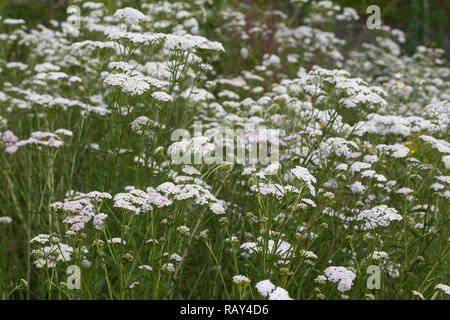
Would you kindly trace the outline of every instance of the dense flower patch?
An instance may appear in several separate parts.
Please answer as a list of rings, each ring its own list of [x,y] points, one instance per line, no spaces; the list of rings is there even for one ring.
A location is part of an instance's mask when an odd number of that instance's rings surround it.
[[[400,47],[405,40],[403,31],[384,26],[379,30],[365,30],[373,34],[369,42],[357,43],[347,28],[359,18],[355,10],[326,1],[291,1],[295,13],[259,8],[250,16],[250,3],[200,0],[172,2],[140,1],[141,7],[113,9],[101,2],[73,1],[80,8],[79,27],[71,21],[53,21],[30,30],[23,19],[0,18],[0,293],[2,299],[373,299],[449,299],[450,137],[450,68],[442,49],[419,47],[413,56],[402,55]],[[224,138],[224,159],[237,145],[250,155],[243,164],[226,158],[222,163],[201,161],[203,157],[219,151],[214,141],[219,136]],[[252,143],[268,144],[270,153],[277,149],[277,160],[265,164],[251,149]],[[379,270],[380,287],[371,287],[368,268]],[[202,123],[201,133],[173,138],[178,129],[196,133],[195,123]],[[76,280],[67,269],[75,266],[80,274],[79,288],[72,288]],[[189,157],[178,163],[173,157],[189,152]],[[270,133],[248,130],[258,127],[271,129]],[[226,135],[231,130],[241,136]]]

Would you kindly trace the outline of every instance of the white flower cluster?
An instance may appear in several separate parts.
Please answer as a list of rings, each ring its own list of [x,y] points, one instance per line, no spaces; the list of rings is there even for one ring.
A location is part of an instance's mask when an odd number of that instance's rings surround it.
[[[157,187],[157,191],[163,193],[167,198],[171,198],[178,201],[193,199],[195,204],[200,205],[208,205],[211,211],[216,214],[225,214],[225,209],[224,204],[220,201],[208,190],[204,187],[198,184],[180,184],[176,185],[171,182],[165,182]]]
[[[450,295],[450,286],[443,284],[439,284],[435,286],[435,289],[439,289],[441,290],[448,295]]]
[[[186,34],[182,36],[171,34],[166,34],[165,37],[164,49],[171,51],[177,51],[179,50],[186,51],[199,49],[204,50],[220,52],[224,52],[225,51],[221,43],[215,41],[211,41],[201,36]]]
[[[308,259],[318,259],[318,258],[316,254],[314,254],[314,252],[302,249],[300,252],[300,255]]]
[[[30,138],[24,140],[20,140],[10,131],[5,131],[2,135],[0,132],[0,139],[4,142],[5,146],[5,150],[7,153],[14,154],[21,147],[28,145],[48,146],[49,147],[58,148],[65,144],[63,140],[62,142],[60,135],[70,135],[73,133],[71,131],[64,129],[62,132],[60,128],[56,133],[36,131],[38,132],[32,132]]]
[[[363,185],[360,181],[357,181],[352,184],[348,186],[350,190],[353,194],[360,194],[364,193],[367,189],[367,187]]]
[[[421,135],[420,138],[422,140],[426,143],[430,145],[431,145],[432,148],[437,150],[442,153],[449,154],[450,154],[450,143],[445,140],[437,139],[431,136],[427,135]]]
[[[115,87],[119,87],[123,93],[127,93],[133,96],[141,95],[148,91],[153,87],[158,89],[163,87],[167,84],[164,82],[154,78],[145,76],[138,74],[131,75],[123,73],[111,73],[105,78],[104,83],[110,86]]]
[[[362,221],[365,223],[362,227],[363,230],[368,230],[373,229],[379,226],[383,226],[384,227],[389,226],[390,222],[395,221],[402,221],[402,216],[398,214],[396,209],[389,207],[385,205],[380,205],[372,208],[373,209],[364,210],[360,213],[358,215],[356,219],[358,221]]]
[[[283,197],[287,194],[292,193],[299,193],[298,189],[290,185],[281,186],[280,184],[268,182],[260,182],[256,185],[252,185],[250,189],[254,192],[256,192],[264,196],[270,195],[280,200]]]
[[[354,173],[355,172],[359,172],[364,169],[367,169],[371,167],[371,164],[369,163],[357,161],[353,163],[352,163],[350,167],[350,171]]]
[[[148,129],[151,122],[149,118],[145,116],[141,116],[137,118],[131,123],[131,127],[132,131],[140,135],[141,135],[145,132],[144,131]]]
[[[31,239],[29,242],[31,244],[35,243],[38,244],[57,243],[59,242],[59,238],[52,236],[51,236],[48,234],[39,234]]]
[[[12,221],[13,220],[9,217],[7,216],[4,216],[0,217],[0,224],[10,224]]]
[[[413,290],[412,293],[413,295],[418,296],[421,300],[425,300],[425,299],[422,293],[421,293],[417,291]]]
[[[270,298],[268,299],[271,300],[292,300],[294,299],[290,298],[288,293],[285,289],[276,286],[268,279],[265,280],[259,281],[255,286],[255,287],[261,296]]]
[[[205,156],[209,154],[215,150],[215,144],[211,143],[209,137],[201,136],[190,138],[181,141],[175,142],[168,147],[168,152],[172,157],[173,160],[181,160],[187,157],[186,162],[191,162],[191,156]]]
[[[126,211],[131,212],[137,215],[141,213],[145,213],[153,210],[153,205],[155,205],[159,208],[172,205],[172,200],[160,194],[154,190],[150,188],[145,191],[138,189],[133,189],[125,193],[119,193],[114,196],[114,207],[122,209]]]
[[[358,146],[354,142],[345,140],[345,139],[338,137],[333,137],[335,138],[330,138],[320,143],[320,153],[321,157],[325,158],[325,159],[333,155],[340,157],[350,158],[353,154],[352,150],[358,149]]]
[[[380,115],[375,113],[369,115],[367,121],[364,121],[357,124],[357,129],[354,134],[361,136],[367,133],[378,134],[376,135],[386,136],[390,134],[403,136],[406,137],[414,133],[417,133],[423,130],[428,130],[432,132],[436,131],[438,127],[432,123],[432,121],[415,116],[409,117],[405,117],[393,115]]]
[[[113,237],[115,238],[108,239],[108,241],[107,242],[111,244],[119,244],[126,245],[126,241],[122,239],[119,237]]]
[[[33,262],[37,268],[42,268],[44,267],[49,268],[53,268],[57,266],[57,262],[63,262],[67,263],[71,261],[71,257],[74,249],[70,246],[60,242],[47,246],[32,250],[32,255],[38,258]]]
[[[317,183],[317,181],[315,177],[309,173],[308,169],[301,166],[296,166],[295,168],[291,169],[291,173],[299,180],[306,184],[312,196],[315,196],[315,189],[313,185],[313,184]]]
[[[376,149],[386,153],[389,156],[395,158],[403,158],[407,156],[408,156],[410,149],[404,146],[405,145],[399,144],[398,143],[393,145],[389,145],[381,144],[376,146]]]
[[[85,228],[86,224],[93,218],[93,223],[96,230],[102,230],[103,221],[107,218],[107,214],[101,213],[96,214],[95,205],[106,199],[111,199],[112,197],[109,193],[103,192],[93,191],[86,194],[82,193],[76,193],[75,195],[71,195],[62,202],[55,202],[50,205],[54,210],[69,215],[62,221],[70,226],[69,230],[66,233],[67,236],[76,234],[79,231]]]
[[[169,273],[171,273],[175,272],[175,267],[173,263],[166,263],[162,265],[161,270],[165,271]]]
[[[353,280],[356,278],[356,274],[352,271],[344,267],[340,266],[336,267],[337,266],[330,266],[325,269],[324,272],[325,277],[330,281],[334,283],[338,282],[338,286],[337,289],[342,292],[346,292],[346,291],[350,290],[353,284]]]
[[[388,258],[388,253],[387,253],[384,251],[377,251],[375,250],[370,256],[371,259],[376,260],[384,260]]]
[[[156,100],[162,102],[168,102],[173,101],[173,99],[170,95],[163,91],[156,91],[151,94],[151,96]]]
[[[137,25],[141,22],[149,22],[150,20],[151,19],[138,10],[130,7],[125,7],[127,8],[119,9],[114,13],[113,17],[114,19],[123,21],[125,24],[130,25]]]
[[[234,283],[241,286],[246,286],[250,284],[251,280],[247,277],[243,275],[237,275],[233,276],[233,283]]]
[[[108,216],[108,215],[104,213],[100,213],[96,215],[95,215],[93,220],[94,228],[99,231],[102,230],[104,221]]]
[[[437,122],[437,126],[445,133],[447,129],[448,131],[448,127],[450,124],[450,103],[447,101],[442,101],[442,102],[430,104],[425,107],[424,114],[431,118]]]
[[[383,107],[387,105],[386,99],[382,98],[388,94],[379,87],[373,86],[369,86],[364,80],[357,78],[350,78],[350,74],[346,71],[342,70],[329,70],[316,67],[309,73],[311,83],[317,82],[316,78],[319,79],[320,83],[326,84],[334,86],[341,97],[339,101],[345,108],[354,108],[362,105]]]
[[[84,41],[72,43],[70,47],[72,50],[81,54],[85,53],[86,51],[103,50],[111,50],[118,53],[122,51],[123,51],[123,46],[113,41],[100,41],[84,40]]]
[[[137,268],[141,270],[151,271],[153,270],[151,266],[147,265],[141,265]]]
[[[277,262],[280,264],[288,263],[286,261],[294,257],[293,249],[291,245],[287,242],[279,239],[275,240],[269,239],[266,243],[262,237],[258,237],[257,242],[246,242],[241,245],[240,248],[247,251],[249,254],[266,252],[268,254],[279,257],[281,259]]]

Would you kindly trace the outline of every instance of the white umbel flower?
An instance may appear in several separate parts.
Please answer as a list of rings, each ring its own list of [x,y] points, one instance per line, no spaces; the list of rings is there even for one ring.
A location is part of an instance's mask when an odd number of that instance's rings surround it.
[[[402,216],[398,214],[396,209],[389,207],[385,205],[380,205],[368,210],[364,210],[357,216],[356,221],[364,221],[364,225],[362,227],[363,230],[368,230],[373,229],[379,226],[383,226],[385,227],[389,225],[393,221],[402,221]]]
[[[142,135],[146,128],[149,126],[150,120],[148,117],[144,116],[141,116],[137,118],[131,123],[131,127],[132,131],[140,135]]]
[[[233,283],[238,284],[236,285],[246,286],[250,284],[251,280],[247,277],[243,275],[237,275],[233,276]]]
[[[295,168],[291,169],[291,173],[299,180],[305,183],[306,185],[309,189],[312,196],[316,195],[315,194],[315,189],[313,185],[313,183],[317,183],[317,181],[315,177],[309,173],[308,169],[301,166],[296,166]]]
[[[0,224],[8,224],[12,222],[12,219],[11,218],[7,216],[2,216],[4,217],[0,217]]]
[[[294,299],[290,298],[288,293],[285,289],[276,286],[268,279],[265,280],[259,281],[255,286],[260,295],[264,297],[268,297],[269,300],[292,300]]]
[[[173,101],[173,99],[170,95],[163,91],[158,91],[154,92],[150,95],[156,100],[162,102],[168,102]]]
[[[338,286],[337,289],[342,292],[344,292],[350,290],[353,284],[353,280],[356,278],[356,274],[352,271],[344,267],[338,266],[339,267],[331,266],[327,268],[326,268],[323,274],[327,277],[328,281],[335,283],[338,282]]]
[[[435,286],[435,289],[439,289],[441,290],[448,295],[450,295],[450,286],[443,284],[439,284]]]
[[[131,26],[132,25],[137,25],[141,22],[149,22],[150,20],[151,19],[138,10],[130,7],[125,7],[127,8],[120,9],[115,12],[113,16],[114,19],[123,21],[126,24]]]

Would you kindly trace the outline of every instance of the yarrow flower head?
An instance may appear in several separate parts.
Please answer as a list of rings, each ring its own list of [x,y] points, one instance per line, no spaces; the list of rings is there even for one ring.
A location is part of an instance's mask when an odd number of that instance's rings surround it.
[[[125,7],[127,8],[119,9],[114,13],[113,17],[114,19],[123,21],[126,24],[131,26],[132,25],[137,25],[141,22],[149,22],[150,20],[151,19],[138,10],[130,7]]]
[[[450,286],[443,284],[439,284],[435,286],[435,290],[436,289],[442,290],[445,294],[450,295]]]
[[[334,138],[329,138],[325,141],[321,142],[319,148],[321,157],[328,158],[334,155],[338,157],[343,157],[347,158],[351,157],[353,150],[357,150],[358,146],[352,141],[348,141],[342,138],[338,137],[332,137]]]
[[[407,195],[413,192],[413,190],[409,188],[403,187],[405,188],[401,188],[396,191],[397,194],[400,194]]]
[[[180,262],[184,259],[181,256],[175,253],[173,253],[172,255],[171,253],[170,260],[172,260],[178,262]]]
[[[133,131],[134,132],[140,135],[142,135],[147,129],[151,127],[152,123],[152,122],[148,117],[144,116],[141,116],[137,118],[131,123],[131,128]]]
[[[350,290],[353,284],[353,280],[356,278],[356,274],[352,271],[344,267],[339,266],[339,267],[332,266],[325,269],[324,274],[328,281],[335,283],[336,283],[337,281],[338,285],[337,289],[342,292],[346,292],[346,291]]]
[[[95,216],[93,222],[94,226],[96,230],[102,230],[104,221],[108,216],[108,215],[104,213],[100,213],[96,215]]]
[[[164,271],[169,272],[167,273],[171,273],[175,272],[175,269],[174,264],[170,263],[166,263],[160,268]]]
[[[365,222],[362,228],[364,230],[368,230],[373,229],[379,226],[383,226],[384,227],[389,226],[390,222],[395,221],[402,221],[402,216],[398,214],[396,209],[389,207],[385,205],[380,205],[368,210],[364,210],[357,216],[356,220]]]
[[[126,241],[118,237],[114,237],[116,238],[108,239],[108,243],[113,244],[119,244],[126,245]]]
[[[57,266],[57,262],[62,262],[66,263],[71,260],[71,256],[73,252],[73,248],[63,243],[59,242],[59,243],[33,250],[31,255],[38,258],[33,262],[37,268],[43,268],[44,266],[48,268],[53,268]]]
[[[234,276],[233,277],[233,283],[237,284],[237,285],[245,287],[245,286],[249,285],[251,281],[248,277],[241,275],[236,275]]]
[[[138,267],[140,270],[152,271],[152,267],[148,265],[142,265]]]
[[[162,102],[168,102],[173,101],[173,99],[170,95],[163,91],[158,91],[154,92],[150,95],[156,100]]]
[[[316,195],[315,194],[315,189],[313,185],[313,184],[317,183],[317,181],[315,177],[309,173],[308,169],[305,168],[301,166],[296,166],[295,168],[291,169],[292,174],[299,180],[305,183],[306,185],[309,189],[312,196]]]
[[[12,222],[12,219],[11,218],[7,216],[2,216],[4,217],[0,217],[0,224],[8,224]]]
[[[290,298],[288,293],[285,289],[276,286],[268,279],[260,281],[255,285],[255,286],[260,295],[264,297],[268,297],[270,301],[271,300],[292,300],[294,299]]]

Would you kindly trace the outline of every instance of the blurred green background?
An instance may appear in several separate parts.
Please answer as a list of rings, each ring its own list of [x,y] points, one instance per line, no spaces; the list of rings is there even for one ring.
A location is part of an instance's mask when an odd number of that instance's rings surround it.
[[[367,16],[366,10],[369,5],[378,5],[381,9],[382,20],[393,27],[401,28],[407,35],[407,41],[403,48],[405,52],[409,54],[413,53],[417,45],[421,44],[431,47],[444,47],[448,53],[450,46],[450,26],[449,22],[450,10],[450,0],[334,0],[338,5],[354,7],[363,18]],[[12,18],[24,18],[30,26],[42,23],[47,25],[49,20],[54,19],[58,20],[65,19],[67,6],[73,2],[69,0],[0,0],[0,16]],[[266,8],[289,7],[290,0],[227,0],[231,2],[250,2],[257,3]],[[90,0],[106,3],[108,7],[113,8],[120,6],[137,6],[142,0]]]
[[[354,8],[362,15],[366,14],[366,10],[368,6],[374,4],[380,6],[382,20],[391,26],[399,28],[406,32],[407,40],[404,49],[409,53],[413,53],[417,45],[425,45],[429,47],[434,47],[449,48],[450,34],[450,26],[449,22],[450,12],[450,0],[350,0],[340,0],[335,2],[343,6],[349,6]]]

